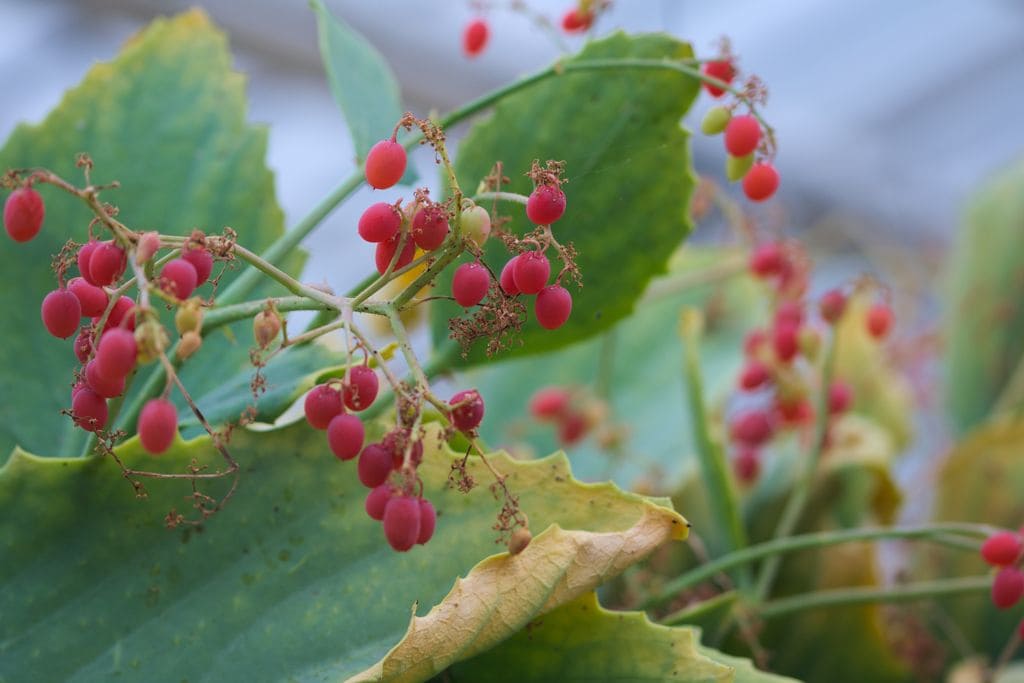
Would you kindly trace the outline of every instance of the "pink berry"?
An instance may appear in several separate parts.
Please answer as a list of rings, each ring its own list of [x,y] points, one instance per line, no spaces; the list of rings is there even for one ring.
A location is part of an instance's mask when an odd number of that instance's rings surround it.
[[[777,357],[780,362],[787,363],[793,360],[799,351],[799,327],[789,324],[783,324],[775,327],[772,339],[773,348]]]
[[[850,409],[853,403],[854,397],[853,387],[847,382],[840,380],[836,380],[830,385],[828,398],[829,414],[836,415],[844,413]]]
[[[409,445],[411,434],[408,430],[397,429],[387,433],[381,443],[382,447],[392,454],[392,468],[396,470],[401,469],[404,464],[406,450]],[[411,446],[409,455],[411,464],[417,466],[423,461],[423,440],[414,440]]]
[[[486,46],[489,36],[489,29],[487,23],[482,19],[475,19],[465,27],[462,40],[463,51],[469,57],[474,57],[480,54]]]
[[[530,399],[528,409],[531,415],[536,419],[541,421],[554,419],[563,415],[569,408],[571,397],[570,392],[562,387],[553,386],[539,389]]]
[[[802,305],[796,301],[789,300],[781,302],[776,309],[774,316],[775,326],[789,326],[798,327],[803,323],[804,317],[804,310]]]
[[[584,415],[574,412],[569,412],[561,417],[557,434],[559,443],[563,446],[570,446],[578,442],[585,437],[589,427],[589,425]]]
[[[394,206],[385,202],[379,202],[368,207],[359,218],[357,229],[361,238],[368,242],[375,243],[387,241],[397,234],[401,226],[402,216]]]
[[[466,403],[451,410],[451,417],[453,425],[462,432],[470,432],[478,427],[484,415],[484,403],[480,393],[473,389],[458,392],[449,400],[449,405],[455,406],[461,403]]]
[[[500,286],[506,295],[513,296],[521,294],[515,283],[514,276],[515,264],[519,257],[519,255],[509,260],[502,269],[499,279]]]
[[[744,484],[751,484],[758,478],[760,471],[760,453],[754,448],[742,448],[733,460],[733,470],[736,476],[737,480]]]
[[[1016,563],[1024,550],[1024,544],[1020,535],[1012,532],[999,532],[989,537],[983,544],[980,551],[983,558],[986,562],[994,566],[1006,566]]]
[[[566,196],[560,188],[552,185],[540,185],[529,195],[526,207],[526,212],[529,220],[539,225],[550,225],[563,216],[566,206]]]
[[[770,439],[774,431],[773,423],[768,413],[760,410],[751,410],[737,416],[731,423],[730,432],[734,442],[753,447],[760,446]]]
[[[77,277],[68,282],[68,290],[77,297],[81,306],[81,315],[87,317],[93,317],[101,315],[106,308],[109,300],[107,293],[101,288],[89,283],[81,277]]]
[[[5,229],[14,242],[27,242],[34,238],[40,231],[45,215],[45,207],[41,195],[30,187],[24,187],[16,190],[9,195],[5,203],[3,217]]]
[[[84,375],[88,386],[100,396],[107,399],[119,396],[124,392],[125,384],[125,377],[115,377],[109,378],[100,373],[98,367],[96,360],[92,360],[86,365]]]
[[[592,12],[586,12],[582,11],[577,8],[572,8],[563,15],[562,22],[562,27],[565,32],[570,33],[583,32],[589,29],[593,22],[594,16]]]
[[[513,273],[515,285],[518,291],[524,294],[537,294],[545,287],[550,276],[550,262],[544,254],[536,251],[528,251],[516,257]]]
[[[91,284],[98,285],[93,281],[90,268],[91,257],[100,243],[91,239],[80,248],[77,257],[77,263],[81,277]]]
[[[375,144],[368,153],[365,164],[365,176],[368,183],[376,189],[387,189],[398,183],[405,171],[407,162],[406,150],[392,138],[382,140]]]
[[[159,250],[160,246],[160,241],[159,234],[153,231],[142,233],[138,240],[135,257],[138,264],[143,264],[148,263]]]
[[[569,292],[559,285],[552,285],[543,288],[537,295],[535,303],[535,315],[540,325],[546,329],[553,330],[562,326],[569,318],[572,308],[572,298]]]
[[[178,299],[187,299],[195,291],[198,280],[198,275],[194,265],[182,258],[176,258],[166,263],[162,268],[159,279],[159,285],[165,293]]]
[[[420,498],[418,501],[420,516],[420,523],[417,544],[424,545],[432,538],[436,525],[436,512],[434,506],[426,499]]]
[[[365,447],[359,457],[357,468],[358,478],[363,485],[369,488],[376,488],[384,483],[394,468],[394,455],[392,450],[379,443],[372,443]]]
[[[704,65],[703,72],[706,75],[730,84],[735,76],[735,70],[730,60],[717,60],[708,62]],[[722,96],[725,92],[725,90],[715,85],[704,82],[703,86],[711,96],[717,98]]]
[[[731,118],[724,131],[724,143],[729,154],[735,157],[743,157],[755,152],[761,137],[761,126],[755,117],[751,115],[739,115]]]
[[[1024,594],[1024,574],[1017,566],[1005,566],[997,573],[993,581],[991,595],[992,600],[995,606],[1000,609],[1007,609],[1013,607]]]
[[[349,460],[355,458],[362,449],[365,433],[362,421],[355,416],[347,413],[341,413],[334,417],[328,425],[327,430],[328,444],[333,454],[341,460]]]
[[[72,414],[76,425],[88,431],[98,432],[105,426],[108,416],[108,408],[105,400],[88,387],[83,387],[73,393],[72,406]]]
[[[375,520],[382,521],[387,503],[394,494],[392,487],[386,483],[378,486],[371,490],[367,496],[365,502],[365,509],[369,517]]]
[[[484,266],[476,262],[461,264],[455,271],[452,284],[452,294],[456,301],[463,307],[471,307],[480,303],[486,295],[490,284],[490,274]]]
[[[408,551],[416,544],[420,533],[420,506],[417,499],[405,496],[395,496],[390,499],[386,505],[383,521],[385,535],[392,548],[400,552]]]
[[[386,241],[378,243],[376,248],[375,259],[376,268],[380,274],[384,274],[394,257],[402,236],[400,232],[390,239]],[[406,242],[392,272],[399,270],[411,263],[414,257],[416,245],[410,237],[406,237]]]
[[[411,236],[416,245],[425,251],[432,251],[438,248],[444,241],[449,232],[448,214],[442,206],[436,205],[429,205],[415,212],[412,222]]]
[[[108,330],[118,327],[123,327],[129,330],[134,330],[135,326],[135,316],[130,314],[135,306],[135,302],[130,298],[126,296],[121,296],[111,309],[106,322],[105,329]]]
[[[756,389],[760,387],[769,381],[771,377],[769,369],[766,365],[757,360],[749,360],[742,370],[738,382],[741,389],[748,391]]]
[[[742,185],[745,194],[751,201],[764,201],[774,195],[780,183],[779,173],[770,163],[756,163],[743,178]]]
[[[326,384],[322,384],[313,388],[306,397],[304,401],[304,410],[307,421],[313,428],[321,430],[327,429],[332,419],[343,411],[341,394],[331,386]]]
[[[795,400],[787,400],[777,399],[775,403],[775,411],[781,419],[783,424],[790,425],[803,425],[811,422],[814,415],[814,411],[809,401],[803,398]]]
[[[97,245],[88,258],[88,267],[91,278],[86,278],[93,284],[99,286],[109,286],[118,280],[124,272],[127,265],[127,258],[123,249],[112,242],[102,242]]]
[[[138,424],[138,433],[140,441],[144,449],[151,454],[158,455],[166,451],[173,444],[177,431],[177,412],[173,404],[168,399],[150,399],[140,413]]]
[[[83,364],[87,363],[93,351],[93,346],[94,328],[91,326],[83,326],[76,337],[73,344],[76,357]]]
[[[832,289],[825,293],[821,298],[819,302],[819,311],[822,319],[831,324],[835,324],[840,319],[846,306],[847,300],[846,295],[839,289]]]
[[[893,322],[893,314],[891,308],[887,305],[883,303],[876,303],[868,310],[866,318],[866,323],[869,334],[876,339],[884,338],[888,334]]]
[[[749,265],[752,274],[760,278],[766,278],[780,274],[784,267],[786,259],[785,252],[781,244],[775,243],[766,243],[758,246],[751,255]]]
[[[127,376],[136,365],[137,347],[134,335],[131,331],[115,327],[102,335],[96,353],[97,369],[105,378],[112,379]]]
[[[214,262],[212,256],[209,251],[201,247],[192,247],[182,252],[181,257],[193,266],[197,274],[196,287],[200,286],[207,282],[212,271]]]
[[[374,402],[379,390],[379,383],[376,373],[366,365],[357,365],[349,368],[347,377],[343,385],[343,402],[350,410],[357,411],[365,410]]]
[[[41,317],[44,325],[51,335],[58,338],[65,339],[74,334],[78,329],[78,324],[82,316],[81,305],[78,298],[71,292],[66,289],[58,289],[46,295],[41,306]]]

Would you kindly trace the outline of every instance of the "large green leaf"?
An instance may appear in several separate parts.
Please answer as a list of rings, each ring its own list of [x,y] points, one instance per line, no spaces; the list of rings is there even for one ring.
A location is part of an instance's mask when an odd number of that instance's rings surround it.
[[[534,160],[557,159],[566,161],[567,212],[552,228],[557,240],[576,244],[585,285],[581,291],[571,287],[574,299],[572,317],[557,331],[544,330],[534,320],[532,297],[525,297],[529,311],[521,340],[505,356],[535,354],[569,344],[602,331],[629,314],[651,277],[665,271],[670,253],[689,233],[688,201],[694,184],[687,133],[678,125],[699,91],[698,81],[671,71],[624,70],[618,71],[566,72],[502,100],[489,119],[473,128],[458,148],[455,165],[461,186],[471,193],[499,160],[512,183],[503,189],[528,195],[532,184],[525,175]],[[691,47],[666,35],[629,36],[618,34],[590,44],[573,61],[620,58],[684,59],[693,57]],[[448,343],[448,318],[464,314],[455,304],[438,302],[431,311],[434,343]],[[503,228],[520,234],[532,229],[520,204],[503,204],[498,208],[512,220]],[[509,256],[498,239],[487,243],[486,262],[498,273]],[[483,344],[477,344],[465,364],[485,360]],[[447,293],[453,268],[449,268],[438,287]]]
[[[185,235],[197,226],[212,233],[231,225],[244,245],[258,252],[283,232],[283,215],[275,199],[272,173],[265,167],[266,130],[246,125],[244,78],[233,71],[224,36],[197,10],[172,19],[161,19],[127,43],[116,60],[93,67],[83,80],[40,125],[19,125],[0,152],[0,168],[48,167],[73,182],[82,182],[81,172],[75,168],[75,154],[85,151],[95,160],[94,182],[120,181],[122,188],[103,193],[104,200],[119,205],[120,219],[133,228]],[[0,304],[14,333],[7,338],[4,369],[0,371],[0,396],[18,398],[0,402],[0,452],[7,452],[16,444],[46,454],[76,454],[80,437],[58,411],[67,407],[75,360],[70,343],[52,339],[39,324],[38,302],[56,283],[49,269],[50,258],[69,237],[83,242],[91,215],[83,204],[65,194],[43,186],[48,216],[39,238],[27,244],[4,243],[0,252]],[[187,386],[199,396],[221,385],[247,363],[251,332],[244,321],[232,328],[236,334],[213,333],[182,373]],[[229,271],[220,282],[222,288],[236,276]],[[302,259],[291,258],[288,268],[295,269]]]
[[[793,680],[755,670],[748,660],[731,657],[699,645],[699,631],[690,627],[667,627],[651,623],[642,612],[612,612],[601,607],[595,593],[588,593],[531,623],[516,635],[490,651],[454,666],[447,672],[451,681],[531,682],[536,681],[650,681],[766,683]]]
[[[387,680],[420,680],[515,633],[541,614],[591,590],[668,539],[685,536],[685,521],[662,503],[619,491],[610,485],[582,485],[573,479],[563,456],[523,464],[497,454],[492,459],[530,519],[536,537],[521,555],[499,554],[473,565],[496,550],[492,525],[500,507],[487,487],[491,477],[476,457],[467,470],[480,484],[467,495],[446,486],[452,462],[461,455],[437,446],[436,433],[430,434],[421,473],[425,493],[439,512],[436,535],[428,545],[400,555],[387,546],[380,527],[363,513],[365,490],[357,481],[354,463],[341,463],[329,454],[323,435],[302,425],[267,433],[236,432],[230,448],[243,467],[241,485],[229,505],[198,530],[169,532],[160,527],[169,508],[187,509],[188,484],[148,481],[149,499],[138,501],[109,458],[41,459],[17,450],[0,473],[0,655],[2,680],[299,680],[342,679],[380,662]],[[181,471],[195,457],[202,463],[218,462],[206,436],[177,444],[161,459],[144,455],[134,439],[118,450],[127,465]],[[429,643],[430,661],[405,655],[416,644]],[[408,634],[410,609],[417,615]]]
[[[1024,359],[1024,306],[1019,305],[1024,293],[1024,195],[1024,164],[1018,164],[999,177],[977,197],[970,208],[955,247],[952,251],[950,305],[947,315],[947,399],[953,423],[960,433],[964,433],[984,420]],[[1021,391],[1018,391],[1017,405],[1004,407],[1019,407]],[[1024,381],[1024,377],[1017,377],[1017,383]]]

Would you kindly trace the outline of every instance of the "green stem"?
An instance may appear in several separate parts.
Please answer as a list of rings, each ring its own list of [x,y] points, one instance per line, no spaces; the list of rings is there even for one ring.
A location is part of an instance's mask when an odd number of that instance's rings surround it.
[[[820,532],[785,537],[750,546],[730,553],[693,569],[669,582],[654,596],[649,597],[640,607],[645,609],[670,601],[682,591],[697,585],[723,571],[755,562],[764,558],[776,557],[797,551],[822,548],[843,543],[882,540],[915,539],[927,540],[960,548],[960,544],[950,542],[948,537],[966,536],[984,539],[999,530],[987,525],[964,523],[944,523],[908,527],[868,528]],[[979,546],[975,544],[971,547],[976,551]]]
[[[717,532],[728,551],[735,551],[747,545],[747,540],[739,509],[738,499],[730,478],[723,450],[711,434],[709,418],[706,411],[700,364],[700,344],[703,322],[700,311],[688,307],[683,311],[680,324],[680,331],[684,344],[684,364],[691,421],[694,427],[699,465],[717,526]],[[749,587],[751,580],[749,567],[743,566],[736,578],[741,587]]]
[[[292,296],[288,297],[274,297],[256,300],[215,308],[204,315],[202,331],[206,334],[222,326],[241,320],[252,318],[266,307],[268,301],[272,304],[278,312],[288,312],[304,310],[331,311],[336,311],[326,304],[318,301],[314,301],[304,296]]]
[[[992,576],[976,576],[918,582],[882,588],[870,586],[844,588],[810,593],[779,599],[766,603],[758,610],[758,614],[765,619],[781,616],[802,610],[879,603],[909,602],[937,598],[947,598],[952,596],[973,593],[986,593],[991,591]]]

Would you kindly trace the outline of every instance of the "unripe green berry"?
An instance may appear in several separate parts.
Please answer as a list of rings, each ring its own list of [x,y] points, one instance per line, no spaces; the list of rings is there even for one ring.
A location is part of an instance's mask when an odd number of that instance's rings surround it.
[[[481,248],[491,232],[491,221],[489,213],[485,208],[477,205],[473,205],[462,210],[460,221],[460,228],[464,235],[475,242]]]
[[[190,331],[197,332],[201,329],[203,314],[199,298],[191,298],[182,303],[178,308],[175,315],[175,327],[181,336]]]
[[[722,133],[725,129],[732,117],[732,111],[724,106],[715,106],[706,113],[701,122],[701,130],[704,134],[711,135],[716,135]]]
[[[138,325],[134,333],[137,347],[137,359],[140,364],[149,363],[156,359],[169,343],[169,339],[165,329],[158,321],[150,319],[145,321]]]
[[[185,360],[197,351],[202,346],[202,339],[198,333],[193,331],[183,333],[176,349],[176,354],[179,359]]]
[[[281,319],[273,309],[265,309],[255,316],[253,324],[254,336],[259,347],[266,348],[277,336],[281,329]]]
[[[738,158],[731,155],[727,155],[726,164],[726,176],[730,182],[735,182],[743,178],[753,165],[754,161],[754,154],[752,153]]]
[[[809,327],[802,327],[798,336],[798,342],[802,355],[809,360],[814,361],[818,356],[821,346],[821,336],[817,330]]]

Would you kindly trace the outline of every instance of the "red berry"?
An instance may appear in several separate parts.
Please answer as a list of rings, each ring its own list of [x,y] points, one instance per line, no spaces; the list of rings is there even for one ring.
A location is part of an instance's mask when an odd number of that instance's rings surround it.
[[[403,468],[406,450],[410,443],[411,433],[406,430],[397,429],[387,433],[381,443],[383,448],[392,454],[392,468],[396,470]],[[414,440],[411,446],[409,455],[411,464],[417,466],[422,462],[423,454],[423,445],[422,440]]]
[[[135,306],[135,302],[130,298],[126,296],[121,296],[111,309],[106,322],[105,329],[108,330],[118,327],[123,327],[129,330],[134,330],[135,326],[135,316],[130,314]]]
[[[828,398],[829,414],[836,415],[844,413],[850,409],[853,403],[854,397],[853,387],[847,382],[840,380],[836,380],[830,385]]]
[[[539,225],[549,225],[560,219],[566,209],[566,196],[560,188],[550,185],[540,185],[529,195],[526,207],[527,217],[533,222]]]
[[[375,144],[368,153],[365,164],[365,176],[368,183],[376,189],[387,189],[398,183],[405,171],[407,162],[406,150],[392,138],[382,140]]]
[[[137,347],[133,332],[124,329],[116,328],[108,331],[102,335],[96,352],[97,370],[105,377],[109,379],[127,376],[136,365]]]
[[[481,53],[485,47],[489,36],[489,29],[487,23],[482,19],[475,19],[466,26],[463,34],[462,43],[464,53],[469,57],[474,57]]]
[[[377,244],[375,256],[375,261],[377,269],[380,274],[384,274],[394,257],[402,236],[400,232],[387,241],[381,242]],[[410,237],[406,237],[406,242],[392,272],[399,270],[411,263],[414,257],[416,245]]]
[[[868,310],[866,318],[866,323],[869,334],[876,339],[884,338],[888,334],[893,322],[893,314],[889,306],[883,303],[877,303]]]
[[[81,277],[71,279],[68,284],[68,290],[72,292],[79,301],[81,308],[81,315],[87,317],[93,317],[101,315],[106,308],[109,300],[107,293],[101,288],[89,283]]]
[[[789,324],[782,324],[774,328],[772,341],[775,354],[779,361],[787,363],[793,360],[799,351],[799,327]]]
[[[81,305],[78,298],[71,292],[66,289],[58,289],[46,295],[41,306],[41,317],[44,325],[50,334],[58,338],[65,339],[77,332],[79,322],[82,316]]]
[[[740,115],[732,117],[724,130],[724,141],[726,149],[730,155],[737,157],[743,157],[755,151],[761,138],[761,126],[755,117],[751,115]]]
[[[343,402],[350,410],[357,411],[366,410],[374,401],[379,391],[379,383],[376,373],[366,365],[357,365],[348,369],[348,375],[343,384]]]
[[[584,415],[575,412],[571,412],[563,416],[559,424],[558,433],[558,439],[560,444],[564,446],[570,446],[581,440],[587,433],[589,426]]]
[[[588,30],[592,24],[594,19],[593,13],[581,11],[577,8],[573,8],[566,12],[562,19],[562,29],[568,33],[581,32]]]
[[[561,327],[569,318],[572,308],[572,298],[569,292],[559,285],[552,285],[544,288],[538,293],[535,303],[535,314],[540,325],[546,329],[552,330]]]
[[[993,581],[991,594],[992,600],[996,607],[1002,609],[1007,609],[1014,606],[1024,594],[1024,573],[1015,566],[1005,566],[997,573]]]
[[[758,478],[760,471],[760,452],[753,448],[742,448],[733,460],[733,469],[737,480],[744,484],[751,484]]]
[[[784,267],[786,260],[785,252],[781,244],[776,243],[766,243],[758,246],[750,256],[749,267],[753,275],[762,278],[766,278],[780,274]]]
[[[774,316],[775,327],[788,326],[798,327],[803,323],[804,315],[803,307],[799,302],[790,300],[781,302],[776,309]]]
[[[198,287],[207,282],[212,271],[214,262],[212,256],[209,251],[201,247],[193,247],[182,252],[181,257],[193,266],[197,274],[196,285]]]
[[[420,498],[418,501],[420,512],[420,526],[417,540],[417,544],[425,544],[432,538],[436,525],[436,512],[434,507],[427,499]]]
[[[529,251],[518,256],[512,271],[516,289],[523,294],[537,294],[544,288],[550,275],[550,263],[543,253],[535,251]]]
[[[1012,532],[998,532],[987,539],[983,544],[980,551],[983,558],[986,562],[994,566],[1005,566],[1015,564],[1024,550],[1024,544],[1020,535]]]
[[[766,365],[757,360],[749,360],[742,370],[738,382],[741,389],[749,391],[757,388],[768,382],[771,376],[769,369]]]
[[[770,439],[774,431],[773,423],[768,413],[760,410],[751,410],[737,416],[731,423],[730,431],[733,441],[749,446],[756,447],[761,445]]]
[[[86,365],[84,375],[88,386],[100,396],[107,399],[119,396],[124,392],[125,384],[125,377],[118,377],[108,378],[99,372],[97,361],[93,360]]]
[[[74,348],[75,354],[81,364],[85,364],[89,359],[93,351],[93,346],[94,328],[91,326],[83,326],[80,330],[74,341]]]
[[[346,413],[341,413],[334,417],[328,425],[327,430],[328,445],[335,456],[342,460],[349,460],[355,458],[361,452],[365,435],[363,423],[356,416]]]
[[[451,410],[451,417],[453,425],[462,432],[469,432],[477,428],[481,422],[484,415],[484,402],[478,391],[471,389],[458,392],[449,400],[449,405],[454,406],[461,403],[466,403]]]
[[[780,182],[779,175],[776,169],[769,163],[756,163],[743,178],[742,184],[745,195],[752,201],[763,201],[775,194]]]
[[[359,457],[357,468],[358,478],[363,485],[369,488],[374,488],[384,484],[394,467],[394,459],[392,450],[379,443],[372,443],[365,447]]]
[[[519,257],[519,255],[509,260],[502,269],[499,279],[499,284],[506,295],[513,296],[521,294],[515,283],[514,276],[515,264]]]
[[[392,487],[386,483],[378,486],[371,490],[367,496],[365,502],[365,509],[368,515],[373,519],[379,521],[383,519],[384,514],[387,503],[394,494]]]
[[[101,397],[88,387],[83,387],[73,392],[72,407],[72,414],[76,425],[88,431],[97,432],[105,426],[108,416],[108,410],[106,400]]]
[[[34,238],[41,229],[45,214],[45,208],[41,195],[30,187],[24,187],[16,190],[8,197],[5,203],[3,217],[5,228],[11,239],[17,242],[26,242]]]
[[[343,411],[341,394],[331,386],[326,384],[322,384],[313,388],[306,397],[304,401],[304,410],[307,421],[313,428],[323,430],[327,429],[332,419]]]
[[[490,284],[490,275],[487,269],[479,263],[473,262],[460,265],[455,271],[452,284],[452,292],[454,299],[463,307],[471,307],[480,303],[486,295]]]
[[[392,238],[397,234],[401,226],[402,216],[394,206],[385,202],[379,202],[368,207],[361,216],[358,222],[358,232],[361,238],[368,242],[375,243],[383,242]]]
[[[109,286],[118,280],[124,272],[127,265],[127,258],[123,249],[112,242],[102,242],[97,245],[88,257],[88,267],[91,278],[86,278],[93,284],[99,286]]]
[[[551,420],[564,414],[570,406],[571,395],[569,391],[561,387],[552,386],[538,390],[530,399],[528,408],[531,415],[538,420]]]
[[[90,239],[88,243],[84,244],[79,250],[77,257],[77,264],[81,275],[89,284],[98,285],[93,281],[90,269],[91,256],[99,245],[98,241]]]
[[[832,289],[825,293],[821,298],[819,302],[819,311],[822,319],[831,324],[835,324],[842,315],[846,305],[847,299],[845,294],[839,289]]]
[[[383,523],[385,535],[392,548],[400,552],[408,551],[416,544],[420,534],[420,507],[418,499],[405,496],[395,496],[390,499],[385,508]]]
[[[137,264],[141,265],[149,262],[160,248],[160,241],[159,234],[153,231],[149,231],[142,234],[139,238],[137,243],[135,256]]]
[[[166,451],[174,441],[177,431],[177,412],[173,404],[168,399],[150,399],[140,413],[138,424],[138,433],[141,444],[146,451],[154,455],[158,455]]]
[[[416,245],[427,252],[437,249],[444,241],[449,232],[448,214],[443,207],[436,205],[430,205],[418,210],[412,219],[411,236]]]
[[[809,401],[803,398],[795,400],[777,400],[775,404],[775,409],[784,424],[791,425],[796,425],[807,424],[813,419],[814,411]]]
[[[179,299],[187,299],[197,287],[198,275],[194,266],[183,258],[176,258],[166,263],[160,272],[159,285],[164,292]]]
[[[718,60],[708,62],[704,65],[703,72],[706,75],[730,84],[735,76],[735,70],[730,60]],[[712,97],[718,98],[724,94],[725,90],[715,85],[706,82],[702,85]]]

